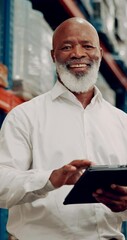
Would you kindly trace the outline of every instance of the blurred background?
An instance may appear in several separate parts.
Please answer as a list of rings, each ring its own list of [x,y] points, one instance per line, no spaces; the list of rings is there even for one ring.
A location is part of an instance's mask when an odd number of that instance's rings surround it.
[[[63,21],[70,17],[78,16],[86,19],[92,23],[98,32],[102,48],[104,52],[99,74],[97,85],[103,95],[103,97],[113,105],[127,112],[127,29],[127,0],[44,0],[0,0],[0,126],[9,111],[17,105],[45,92],[50,90],[53,86],[56,80],[56,76],[55,69],[50,56],[50,51],[52,44],[52,35],[55,28]],[[8,216],[8,211],[5,209],[0,209],[0,240],[11,240],[15,238],[9,235],[6,230],[6,224]],[[127,224],[124,222],[121,229],[127,240]]]

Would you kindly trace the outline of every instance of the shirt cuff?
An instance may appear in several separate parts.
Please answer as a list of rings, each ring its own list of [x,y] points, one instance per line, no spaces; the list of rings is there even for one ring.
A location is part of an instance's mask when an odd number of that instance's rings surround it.
[[[51,191],[56,189],[52,184],[50,180],[48,180],[44,187],[42,189],[36,190],[33,192],[34,194],[41,195],[47,195],[47,193]]]
[[[44,187],[44,189],[48,191],[52,191],[52,190],[56,189],[52,184],[50,180],[49,179]]]

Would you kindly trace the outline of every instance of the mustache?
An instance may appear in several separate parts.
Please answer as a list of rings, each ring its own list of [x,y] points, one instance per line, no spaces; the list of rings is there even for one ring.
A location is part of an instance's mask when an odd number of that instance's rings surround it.
[[[66,61],[65,65],[68,66],[72,64],[86,64],[90,66],[91,66],[95,63],[91,60],[89,60],[83,57],[79,58],[74,58],[67,61]]]

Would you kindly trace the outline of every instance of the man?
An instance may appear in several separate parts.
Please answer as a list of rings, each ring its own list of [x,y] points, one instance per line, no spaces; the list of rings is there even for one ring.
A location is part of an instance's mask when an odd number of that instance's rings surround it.
[[[125,239],[121,232],[121,222],[127,218],[127,188],[121,186],[111,185],[112,191],[107,192],[103,189],[99,189],[93,194],[99,203],[92,204],[63,205],[64,199],[72,187],[82,174],[83,170],[88,166],[92,164],[127,164],[127,117],[125,113],[117,109],[104,100],[100,92],[95,85],[97,79],[99,67],[102,55],[102,51],[97,33],[93,26],[85,20],[77,17],[66,20],[55,30],[53,38],[53,47],[51,54],[57,70],[58,80],[52,90],[27,102],[20,105],[12,110],[7,116],[4,122],[1,130],[0,147],[0,207],[9,209],[8,231],[20,240],[86,240]]]

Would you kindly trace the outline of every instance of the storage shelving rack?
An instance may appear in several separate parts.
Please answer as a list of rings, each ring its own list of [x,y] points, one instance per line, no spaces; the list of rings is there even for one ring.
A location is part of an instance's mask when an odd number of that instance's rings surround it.
[[[13,47],[13,15],[14,4],[13,0],[1,0],[0,3],[0,61],[7,66],[9,71],[8,72],[8,76],[9,88],[13,87],[12,86],[12,67],[13,61],[12,63]]]
[[[12,25],[13,17],[13,0],[12,1],[8,0],[8,1],[1,0],[0,3],[0,62],[8,66],[9,71],[8,78],[10,80],[12,76],[12,37],[13,37],[12,33],[12,29],[13,23]],[[0,239],[5,240],[9,239],[8,238],[8,235],[6,229],[6,223],[8,215],[8,213],[6,209],[0,209]],[[1,125],[3,120],[6,115],[6,114],[3,107],[2,109],[0,106],[0,123]],[[11,84],[9,81],[9,85],[11,86]],[[0,95],[0,101],[1,99],[1,93]],[[5,96],[6,94],[6,89],[5,91]]]
[[[102,36],[102,34],[100,34],[101,45],[103,49],[103,57],[101,65],[100,71],[103,76],[108,83],[111,88],[115,91],[116,103],[115,105],[119,108],[126,112],[127,112],[127,71],[125,72],[114,58],[113,54],[110,53],[112,52],[108,48],[106,44],[105,37],[107,36]],[[30,0],[32,3],[34,9],[38,10],[43,12],[45,18],[51,27],[54,29],[63,21],[70,17],[72,17],[77,16],[85,18],[90,21],[92,19],[88,19],[88,17],[85,10],[85,6],[82,5],[80,0],[54,0],[56,1],[48,0],[44,1],[40,0]],[[98,32],[97,26],[95,26],[97,30]],[[94,22],[91,23],[95,23],[95,20]]]
[[[3,64],[7,65],[9,72],[8,77],[9,85],[8,89],[4,89],[0,87],[0,125],[1,125],[7,113],[14,107],[19,104],[23,102],[23,100],[17,97],[11,92],[11,88],[13,84],[12,77],[12,71],[13,63],[12,59],[13,47],[13,18],[14,0],[0,0],[0,60]],[[126,74],[125,74],[114,60],[108,49],[105,44],[102,38],[101,40],[101,45],[104,51],[102,64],[100,69],[102,74],[108,82],[112,89],[114,89],[116,93],[116,106],[123,110],[127,113],[127,78]],[[61,22],[67,18],[67,17],[71,17],[76,16],[87,18],[81,10],[77,4],[78,1],[70,0],[54,0],[56,1],[48,0],[44,1],[40,0],[31,0],[33,7],[36,5],[36,9],[41,11],[41,9],[44,14],[46,8],[47,20],[53,29]],[[8,215],[7,210],[0,209],[0,240],[8,240],[8,235],[6,231],[6,223]],[[127,234],[126,227],[126,222],[125,222],[122,229],[126,237]],[[60,11],[58,10],[58,6],[60,7]],[[39,9],[41,7],[37,7],[37,5],[42,7]],[[45,4],[45,10],[43,8]],[[51,23],[51,18],[53,19]]]
[[[23,100],[19,98],[14,95],[10,90],[12,86],[13,82],[12,81],[12,70],[13,60],[12,62],[13,56],[12,58],[13,52],[13,17],[14,1],[12,0],[0,0],[0,62],[4,64],[8,67],[8,89],[3,89],[5,88],[0,87],[0,127],[7,113],[15,106],[21,103],[22,101]],[[3,240],[8,240],[8,234],[6,230],[6,224],[8,216],[8,211],[5,209],[0,209],[0,239]]]
[[[2,87],[0,87],[0,127],[1,125],[3,120],[7,113],[14,107],[19,104],[23,102],[23,100],[14,95],[11,91],[11,89],[13,85],[12,75],[13,63],[13,27],[14,7],[14,0],[0,0],[0,62],[4,64],[8,67],[8,88],[6,89]]]
[[[100,40],[101,46],[103,50],[103,55],[100,71],[110,86],[115,92],[116,96],[116,106],[126,112],[127,112],[127,68],[125,72],[120,66],[119,66],[106,46],[106,45],[103,38],[102,38],[100,34]],[[81,11],[82,7],[81,10],[76,3],[78,3],[78,1],[69,0],[71,1],[65,0],[59,0],[63,7],[68,13],[71,17],[77,16],[82,17],[87,19],[86,15],[85,15],[84,11]]]

